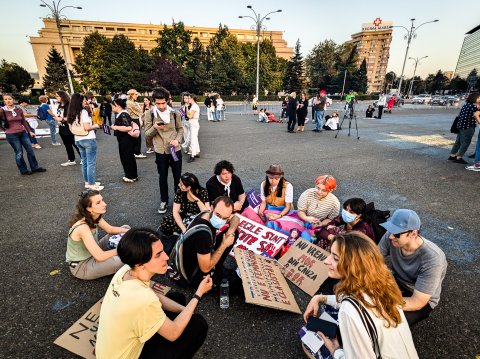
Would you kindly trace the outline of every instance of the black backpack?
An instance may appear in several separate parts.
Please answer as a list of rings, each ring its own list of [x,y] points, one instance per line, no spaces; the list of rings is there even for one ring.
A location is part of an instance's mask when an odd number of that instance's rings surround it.
[[[378,244],[380,240],[387,230],[379,224],[386,223],[390,215],[390,211],[385,211],[379,210],[375,208],[374,202],[371,202],[366,205],[365,220],[370,224],[373,230],[375,237],[375,242]]]

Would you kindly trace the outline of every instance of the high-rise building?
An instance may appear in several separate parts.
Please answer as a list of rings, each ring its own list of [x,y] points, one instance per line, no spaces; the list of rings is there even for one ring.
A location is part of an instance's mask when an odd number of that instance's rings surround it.
[[[459,76],[466,79],[470,72],[475,68],[480,75],[480,25],[479,25],[466,33],[461,50],[459,56],[455,72],[455,76]]]
[[[358,55],[358,61],[357,65],[359,68],[364,59],[366,59],[368,84],[368,93],[377,92],[382,92],[389,58],[390,45],[392,38],[392,31],[391,27],[393,23],[389,21],[384,21],[377,17],[372,23],[363,23],[361,32],[351,35],[352,39],[348,42],[356,44]]]
[[[83,39],[94,31],[97,31],[108,38],[112,38],[114,35],[122,34],[128,37],[137,47],[141,46],[145,49],[149,51],[156,47],[159,31],[163,30],[164,25],[142,24],[73,20],[61,20],[61,31],[65,46],[67,62],[71,64],[75,63],[75,58],[80,52],[83,45]],[[53,45],[61,54],[61,48],[59,36],[55,21],[53,19],[43,18],[44,27],[38,31],[38,36],[31,36],[30,39],[40,79],[45,75],[46,60],[50,49]],[[261,33],[260,40],[265,39],[269,39],[275,48],[277,55],[278,56],[289,60],[293,54],[293,48],[287,47],[287,43],[283,38],[283,31],[265,31]],[[185,26],[185,29],[192,32],[192,39],[197,37],[205,47],[218,30],[218,28],[213,28],[189,26]],[[256,30],[229,29],[230,33],[237,37],[238,41],[245,43],[249,42],[256,43]]]

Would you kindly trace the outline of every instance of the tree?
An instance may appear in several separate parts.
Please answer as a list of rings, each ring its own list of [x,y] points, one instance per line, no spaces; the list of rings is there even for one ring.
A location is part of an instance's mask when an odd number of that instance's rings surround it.
[[[188,79],[190,83],[189,90],[195,93],[202,93],[208,90],[208,83],[206,73],[206,55],[205,50],[199,39],[195,37],[192,43],[192,48],[185,66],[184,73]]]
[[[283,84],[285,89],[290,92],[294,91],[300,93],[304,87],[303,72],[303,57],[300,51],[300,40],[298,39],[296,43],[294,53],[291,59],[288,64]]]
[[[478,80],[479,80],[477,73],[477,69],[475,67],[469,74],[467,77],[466,82],[467,80],[469,87],[470,92],[471,90],[471,89],[475,88]]]
[[[448,79],[443,73],[441,70],[438,70],[436,74],[433,78],[431,82],[429,83],[429,87],[427,88],[430,93],[443,93],[448,84]]]
[[[366,59],[364,58],[362,62],[360,67],[356,73],[356,77],[352,79],[352,87],[351,89],[357,92],[364,93],[366,93],[368,89],[367,67],[366,63]]]
[[[17,94],[25,91],[34,85],[34,79],[30,75],[27,70],[15,63],[8,63],[6,60],[2,59],[0,66],[0,89],[4,92]]]
[[[385,75],[385,82],[384,84],[385,88],[384,93],[388,92],[389,89],[393,88],[395,83],[396,83],[397,77],[397,75],[392,70]]]
[[[305,60],[306,70],[306,74],[310,82],[310,87],[314,88],[325,89],[329,92],[338,92],[336,91],[331,91],[332,80],[337,74],[337,70],[336,65],[338,46],[333,40],[326,40],[320,43],[315,46]]]
[[[465,79],[461,78],[457,75],[455,77],[451,79],[450,83],[450,87],[451,91],[456,92],[454,93],[460,92],[464,92],[468,91],[469,84],[468,83]]]
[[[174,63],[167,59],[160,56],[155,57],[155,63],[152,72],[148,76],[148,80],[152,88],[161,86],[166,88],[173,94],[179,94],[186,89],[188,85],[188,81],[181,72],[179,67]]]
[[[69,86],[67,74],[66,75],[65,61],[56,48],[52,46],[49,52],[45,69],[46,73],[43,79],[43,87],[47,93],[53,93],[59,90],[69,91]]]
[[[186,30],[182,21],[178,23],[174,23],[169,29],[165,24],[163,30],[159,31],[159,36],[156,40],[158,45],[152,50],[152,54],[156,56],[160,56],[171,61],[179,66],[183,66],[188,61],[188,57],[190,53],[189,48],[191,41],[191,36],[192,32]]]

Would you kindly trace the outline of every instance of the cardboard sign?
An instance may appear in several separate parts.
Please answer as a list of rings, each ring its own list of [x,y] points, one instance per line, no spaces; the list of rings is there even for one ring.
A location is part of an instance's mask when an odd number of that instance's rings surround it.
[[[239,248],[234,248],[235,256],[241,277],[246,300],[247,303],[255,304],[281,310],[289,311],[300,314],[302,314],[289,287],[281,272],[278,262],[273,259],[264,257],[247,250],[243,250]]]
[[[98,302],[91,307],[85,314],[60,336],[54,341],[54,343],[81,357],[89,359],[95,359],[95,352],[96,336],[98,329],[100,311],[103,298],[101,298]],[[164,285],[153,281],[151,281],[150,286],[158,297],[160,294],[165,295],[170,289],[170,287]]]
[[[267,253],[273,258],[280,250],[283,245],[288,239],[288,235],[282,233],[265,226],[259,223],[253,221],[241,215],[236,214],[240,220],[238,227],[239,235],[234,247],[251,251],[258,254]],[[230,255],[234,256],[233,249]]]
[[[297,286],[302,290],[312,296],[316,293],[320,286],[328,277],[328,267],[324,264],[324,260],[329,256],[328,252],[302,238],[296,241],[284,255],[279,259],[279,264],[284,267],[284,276]]]

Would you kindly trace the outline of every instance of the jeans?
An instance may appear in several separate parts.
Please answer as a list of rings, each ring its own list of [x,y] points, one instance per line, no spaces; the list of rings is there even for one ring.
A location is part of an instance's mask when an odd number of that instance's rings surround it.
[[[212,110],[212,121],[216,121],[215,122],[219,121],[218,117],[217,112],[216,110]]]
[[[31,137],[29,134],[29,137],[32,145],[33,144],[38,144],[38,142],[36,138],[37,137]],[[35,134],[35,129],[31,127],[30,126],[31,132]]]
[[[317,110],[315,111],[316,129],[318,130],[322,130],[324,122],[324,110]]]
[[[175,162],[171,154],[164,154],[156,153],[156,157],[157,171],[159,175],[159,182],[161,202],[169,203],[168,186],[168,170],[171,166],[174,182],[174,192],[178,187],[181,175],[182,167],[182,154],[180,150],[175,152],[179,160]]]
[[[475,163],[480,163],[480,128],[479,130],[477,140],[475,154]]]
[[[90,185],[94,185],[96,180],[96,160],[97,146],[96,139],[86,139],[84,140],[80,140],[75,142],[79,150],[82,161],[82,173],[84,181]]]
[[[22,145],[26,151],[29,164],[32,171],[36,170],[39,166],[34,153],[30,140],[28,133],[24,131],[20,133],[6,134],[6,138],[8,142],[14,150],[16,163],[19,170],[22,174],[28,172],[28,169],[25,161],[23,157],[23,152]]]
[[[56,121],[52,119],[53,120],[46,120],[46,122],[49,126],[50,130],[50,135],[52,143],[52,144],[56,143]]]
[[[461,157],[464,155],[468,148],[470,144],[475,131],[475,127],[469,127],[471,128],[463,129],[459,129],[459,133],[457,135],[456,140],[452,148],[451,153],[452,155],[456,155],[457,157]]]

